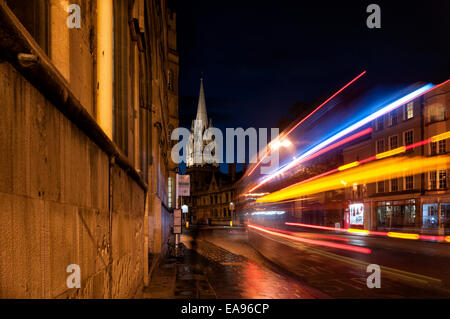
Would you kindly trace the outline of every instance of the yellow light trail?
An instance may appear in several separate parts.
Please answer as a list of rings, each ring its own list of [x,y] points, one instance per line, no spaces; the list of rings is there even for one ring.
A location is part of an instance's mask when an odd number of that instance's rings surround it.
[[[390,237],[395,238],[408,239],[412,239],[416,240],[419,239],[420,235],[419,234],[407,233],[392,232],[388,232],[387,236]]]
[[[407,175],[412,175],[434,170],[445,169],[449,166],[450,160],[450,156],[438,156],[436,157],[413,157],[415,158],[404,157],[388,158],[349,169],[311,181],[290,186],[262,197],[256,200],[257,203],[276,202],[287,200],[307,195],[315,194],[331,190],[340,189],[344,187],[341,181],[345,181],[346,183],[351,185],[354,183],[362,184],[373,183],[385,179],[389,179],[401,177]]]
[[[369,230],[361,229],[353,229],[349,228],[351,229],[347,229],[347,232],[356,234],[365,235],[369,235],[370,233],[370,231]]]
[[[404,146],[397,148],[392,150],[377,154],[376,155],[376,159],[380,159],[388,157],[402,153],[406,151],[406,147]]]
[[[348,164],[343,165],[339,167],[338,168],[339,171],[341,171],[351,168],[355,167],[359,165],[359,162],[357,161],[353,162],[352,162]]]
[[[435,142],[446,139],[450,138],[450,131],[444,133],[431,137],[431,141],[434,142]]]

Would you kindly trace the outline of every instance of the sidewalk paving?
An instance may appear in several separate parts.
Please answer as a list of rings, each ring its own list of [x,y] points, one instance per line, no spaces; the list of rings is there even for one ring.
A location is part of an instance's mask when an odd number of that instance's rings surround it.
[[[199,268],[198,265],[192,263],[192,254],[194,253],[181,244],[180,253],[180,257],[174,258],[163,258],[155,268],[151,275],[150,281],[150,285],[144,289],[144,298],[167,299],[215,299],[216,296],[206,277]]]
[[[216,298],[245,299],[298,299],[311,299],[323,297],[294,280],[274,272],[240,255],[234,254],[206,240],[197,240],[193,241],[187,241],[182,244],[180,257],[174,258],[163,258],[152,272],[149,286],[144,289],[144,298],[169,299],[212,299]]]

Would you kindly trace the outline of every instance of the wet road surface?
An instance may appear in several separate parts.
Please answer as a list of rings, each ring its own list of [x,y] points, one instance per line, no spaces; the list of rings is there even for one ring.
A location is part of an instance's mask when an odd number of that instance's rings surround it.
[[[365,237],[349,235],[337,236],[335,242],[360,247],[370,247],[371,253],[365,254],[322,246],[304,244],[254,231],[248,232],[246,228],[212,227],[201,227],[196,230],[190,229],[181,237],[187,247],[195,249],[196,253],[193,257],[208,279],[218,298],[442,298],[450,298],[450,245],[446,243],[421,242],[399,239]],[[381,288],[368,288],[366,281],[369,274],[366,266],[370,264],[378,264],[381,268]],[[307,231],[300,235],[311,238],[324,234]]]
[[[213,228],[201,229],[196,232],[192,230],[184,231],[182,242],[189,251],[186,255],[186,264],[195,265],[194,268],[203,273],[217,298],[279,299],[300,299],[327,298],[328,296],[303,284],[280,271],[273,265],[255,251],[248,243],[246,229]]]
[[[437,243],[398,239],[365,236],[336,234],[335,232],[307,231],[298,230],[295,236],[322,241],[326,243],[338,243],[371,250],[368,254],[330,247],[306,244],[258,231],[250,231],[249,238],[254,247],[268,258],[275,261],[282,267],[289,270],[302,282],[336,298],[450,298],[450,245],[446,243]],[[369,275],[366,268],[370,264],[375,264],[381,267],[380,288],[369,288],[366,282]]]

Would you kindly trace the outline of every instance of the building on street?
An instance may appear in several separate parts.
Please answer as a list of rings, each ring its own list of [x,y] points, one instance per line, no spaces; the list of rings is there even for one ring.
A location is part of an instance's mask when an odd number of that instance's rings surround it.
[[[347,213],[352,214],[356,209],[364,216],[357,225],[349,225],[353,227],[359,227],[371,230],[399,230],[403,231],[418,229],[425,234],[442,234],[450,232],[450,195],[448,175],[448,170],[439,170],[425,173],[394,178],[364,185],[356,185],[346,188],[346,199],[348,203]],[[374,155],[398,149],[402,147],[415,146],[397,155],[411,157],[422,156],[427,157],[443,155],[448,153],[449,149],[448,143],[443,134],[449,131],[450,93],[449,95],[450,82],[439,87],[387,114],[374,121],[371,125],[373,131],[362,141],[343,149],[345,163],[349,163],[367,158]]]
[[[176,16],[169,8],[166,0],[96,0],[84,1],[8,0],[0,2],[0,91],[2,115],[0,119],[0,149],[3,156],[0,162],[0,251],[0,298],[128,298],[139,295],[147,281],[150,266],[165,249],[170,230],[169,196],[176,165],[170,161],[171,130],[178,126],[178,57],[176,43]],[[81,276],[80,289],[70,289],[66,282],[68,265],[79,265]],[[74,20],[68,21],[69,13]]]

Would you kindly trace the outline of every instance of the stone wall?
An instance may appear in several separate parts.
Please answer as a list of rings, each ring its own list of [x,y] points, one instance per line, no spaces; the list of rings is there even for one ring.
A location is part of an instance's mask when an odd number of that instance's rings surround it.
[[[121,168],[112,161],[106,153],[69,120],[7,62],[0,62],[0,288],[0,298],[128,298],[140,293],[144,275],[144,220],[145,190]],[[68,274],[65,270],[69,264],[78,264],[81,269],[81,289],[67,288],[66,281]]]

